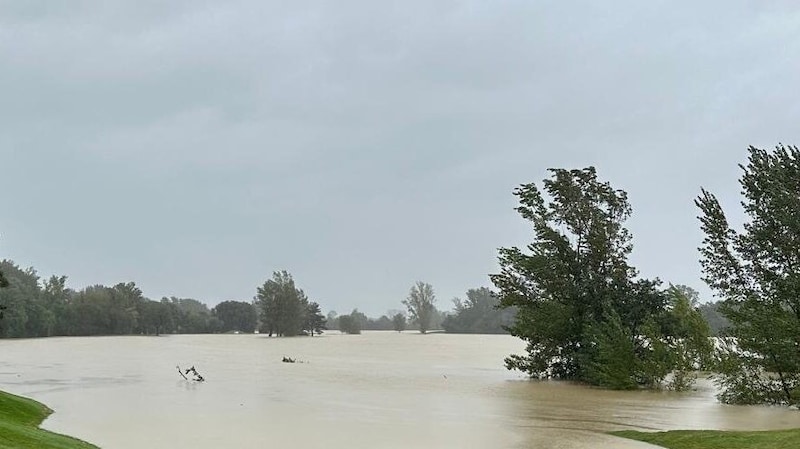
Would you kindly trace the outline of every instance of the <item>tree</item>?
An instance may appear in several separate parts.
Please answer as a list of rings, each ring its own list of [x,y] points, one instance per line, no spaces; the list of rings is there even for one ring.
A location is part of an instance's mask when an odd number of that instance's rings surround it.
[[[394,331],[401,332],[406,329],[407,324],[406,322],[406,318],[402,313],[398,313],[393,316],[392,320]]]
[[[479,333],[492,334],[507,333],[505,328],[513,323],[515,310],[511,308],[501,309],[499,299],[491,290],[485,287],[481,287],[477,289],[471,289],[466,292],[467,299],[463,301],[458,297],[453,300],[455,312],[445,318],[442,324],[447,333]]]
[[[257,311],[254,305],[246,302],[238,301],[223,301],[213,308],[211,312],[220,322],[220,332],[227,332],[238,331],[247,333],[251,333],[255,331],[257,323]]]
[[[304,292],[296,287],[292,277],[287,271],[273,272],[273,277],[257,289],[256,301],[260,309],[262,325],[262,332],[267,332],[270,337],[274,334],[278,336],[293,336],[301,334],[306,320],[306,315],[308,300]]]
[[[499,249],[501,272],[490,276],[498,292],[502,307],[517,307],[517,316],[509,331],[527,342],[527,355],[511,355],[505,360],[508,369],[518,369],[534,377],[552,377],[577,380],[614,388],[627,388],[637,385],[658,385],[671,368],[663,354],[662,337],[665,333],[668,296],[657,288],[659,280],[636,279],[637,271],[626,260],[632,248],[630,234],[622,223],[632,214],[626,193],[598,180],[595,168],[575,170],[551,169],[552,178],[543,180],[544,194],[534,183],[522,185],[513,192],[521,201],[516,210],[532,224],[535,238],[525,252],[516,247]]]
[[[0,335],[6,337],[36,337],[47,336],[49,331],[53,328],[55,320],[53,314],[43,305],[38,273],[32,268],[22,269],[9,260],[3,260],[0,264],[0,268],[4,272],[9,286],[0,290],[0,303],[6,307],[3,313],[4,319],[0,324]]]
[[[304,330],[308,331],[309,335],[313,337],[315,333],[321,335],[326,328],[326,318],[322,313],[319,304],[315,302],[311,302],[307,304],[306,317],[306,321],[304,325]]]
[[[694,203],[701,209],[700,221],[705,237],[700,249],[704,280],[724,301],[720,309],[731,324],[725,347],[719,356],[719,384],[723,390],[719,399],[731,403],[768,403],[796,405],[800,403],[800,287],[800,162],[800,150],[794,146],[778,145],[774,152],[749,146],[747,166],[741,165],[742,207],[747,218],[741,230],[733,230],[717,198],[704,189]]]
[[[430,284],[420,281],[418,281],[410,290],[408,297],[403,302],[413,320],[415,320],[421,333],[425,333],[429,330],[434,310],[435,295],[433,288]]]
[[[192,334],[200,334],[213,332],[215,327],[213,317],[206,304],[191,298],[183,298],[171,297],[168,299],[163,297],[162,302],[166,302],[170,304],[174,312],[176,329],[177,333]]]
[[[139,313],[140,319],[140,328],[142,333],[149,334],[158,335],[172,331],[176,327],[175,318],[176,312],[168,301],[163,301],[159,302],[150,300],[146,300],[141,304]]]
[[[350,334],[360,334],[362,329],[361,325],[361,321],[358,317],[359,312],[355,308],[350,315],[341,315],[338,319],[340,332]]]
[[[691,288],[681,285],[670,285],[666,293],[669,299],[669,310],[665,327],[666,333],[665,338],[671,357],[671,364],[674,369],[672,381],[672,387],[676,390],[685,390],[689,388],[696,378],[694,372],[698,369],[710,369],[712,364],[713,343],[710,337],[711,333],[710,327],[698,309],[698,300],[699,294]]]

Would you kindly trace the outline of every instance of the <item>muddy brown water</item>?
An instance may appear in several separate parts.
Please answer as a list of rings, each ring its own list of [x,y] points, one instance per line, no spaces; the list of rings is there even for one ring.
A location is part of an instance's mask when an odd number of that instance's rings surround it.
[[[279,339],[256,335],[56,338],[0,341],[0,389],[39,400],[57,411],[43,423],[47,429],[85,439],[104,448],[243,448],[273,446],[313,448],[565,448],[645,448],[653,446],[608,436],[602,432],[621,429],[656,430],[681,429],[767,429],[800,427],[800,412],[776,407],[743,407],[718,404],[711,382],[701,380],[696,391],[687,393],[606,391],[568,383],[531,381],[502,367],[503,356],[524,351],[521,340],[501,335],[462,335],[373,332],[350,336],[333,331],[321,337]],[[184,382],[175,369],[194,365],[207,379],[205,383]],[[297,358],[298,364],[281,363],[282,356]]]

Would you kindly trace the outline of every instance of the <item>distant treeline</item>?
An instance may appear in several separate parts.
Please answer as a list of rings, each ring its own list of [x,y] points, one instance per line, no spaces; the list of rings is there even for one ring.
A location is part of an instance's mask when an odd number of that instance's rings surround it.
[[[42,280],[33,268],[22,269],[9,260],[2,260],[0,265],[7,287],[0,289],[0,304],[3,308],[3,318],[0,322],[0,337],[87,336],[91,335],[174,334],[222,333],[235,331],[251,333],[260,328],[262,332],[269,333],[270,315],[285,316],[285,312],[271,314],[264,297],[257,297],[255,303],[240,301],[225,301],[210,309],[207,305],[195,299],[171,297],[157,301],[146,298],[133,282],[117,284],[113,286],[94,285],[80,290],[66,288],[66,276],[55,276]],[[432,308],[430,329],[456,333],[501,334],[515,321],[516,308],[500,308],[497,296],[487,287],[468,290],[465,301],[455,297],[452,313]],[[297,288],[302,313],[295,330],[280,335],[311,334],[306,329],[310,320],[317,334],[326,329],[339,330],[346,333],[359,333],[363,330],[398,331],[419,329],[418,323],[399,310],[390,311],[377,318],[369,317],[356,309],[343,316],[332,310],[323,320],[316,303],[308,301]],[[699,310],[709,325],[714,335],[724,335],[729,323],[718,310],[719,303],[698,304]],[[292,281],[290,291],[295,288]]]
[[[500,334],[508,333],[506,328],[513,323],[517,308],[500,308],[499,298],[489,289],[485,287],[468,290],[466,301],[459,298],[453,298],[454,310],[451,312],[442,311],[431,305],[431,316],[429,325],[431,330],[443,330],[448,333]],[[418,320],[412,319],[408,320],[403,312],[398,310],[390,311],[378,318],[371,318],[355,309],[349,314],[340,316],[334,311],[329,312],[327,319],[328,329],[335,329],[347,333],[358,333],[362,330],[419,330]]]
[[[21,269],[8,259],[0,262],[0,270],[8,282],[7,287],[0,289],[0,302],[4,307],[3,318],[0,322],[0,337],[29,337],[185,333],[206,333],[236,331],[251,332],[255,330],[257,319],[255,306],[246,302],[226,301],[211,309],[199,301],[187,298],[164,298],[159,301],[154,301],[144,297],[134,283],[120,283],[111,287],[100,285],[90,286],[78,291],[66,287],[66,276],[53,276],[42,282],[33,268]]]

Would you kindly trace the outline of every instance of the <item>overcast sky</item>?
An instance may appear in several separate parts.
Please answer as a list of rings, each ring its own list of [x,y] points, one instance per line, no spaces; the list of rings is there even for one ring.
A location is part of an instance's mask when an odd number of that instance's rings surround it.
[[[530,243],[531,230],[514,211],[513,187],[547,177],[546,169],[596,166],[601,177],[629,193],[634,213],[628,225],[634,236],[633,262],[644,276],[690,285],[711,299],[700,278],[697,248],[702,238],[693,201],[703,186],[718,194],[732,216],[737,217],[739,164],[745,160],[747,145],[800,144],[800,12],[795,2],[725,1],[710,2],[632,1],[574,3],[562,1],[372,1],[66,2],[0,1],[0,257],[37,268],[42,275],[67,274],[72,288],[134,280],[148,297],[192,297],[212,305],[226,299],[249,300],[274,270],[288,269],[313,300],[341,313],[356,307],[373,316],[398,308],[416,279],[433,284],[440,308],[450,309],[452,297],[489,283],[487,274],[497,270],[496,248]]]

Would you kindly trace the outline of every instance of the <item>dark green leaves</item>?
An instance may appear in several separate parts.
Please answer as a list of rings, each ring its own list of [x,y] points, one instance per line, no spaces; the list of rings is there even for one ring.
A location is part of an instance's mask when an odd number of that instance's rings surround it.
[[[701,248],[701,261],[706,281],[726,300],[720,309],[732,324],[727,348],[719,356],[720,384],[724,390],[720,397],[723,401],[738,403],[762,402],[792,404],[800,403],[800,292],[800,152],[796,147],[780,145],[772,151],[750,147],[748,163],[741,167],[742,205],[747,219],[740,232],[730,228],[720,204],[712,194],[704,190],[696,202],[702,213],[700,217],[702,229],[706,235]]]
[[[658,281],[636,279],[636,271],[626,260],[632,248],[630,234],[622,223],[632,214],[626,193],[598,180],[595,169],[590,167],[582,170],[550,169],[552,177],[543,181],[543,194],[535,184],[522,185],[514,192],[520,203],[517,212],[532,225],[533,241],[524,251],[518,248],[502,248],[499,252],[500,273],[490,276],[499,293],[500,304],[504,307],[516,307],[518,311],[510,332],[527,342],[527,355],[512,355],[505,360],[508,368],[521,370],[533,377],[551,377],[580,380],[612,388],[630,388],[641,385],[657,386],[677,363],[677,343],[667,330],[669,312],[667,295],[657,289]]]

